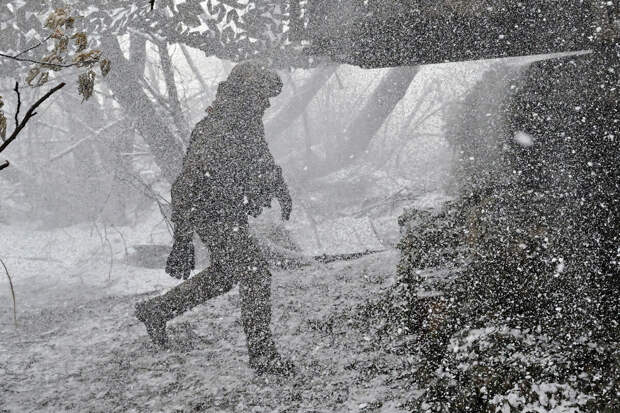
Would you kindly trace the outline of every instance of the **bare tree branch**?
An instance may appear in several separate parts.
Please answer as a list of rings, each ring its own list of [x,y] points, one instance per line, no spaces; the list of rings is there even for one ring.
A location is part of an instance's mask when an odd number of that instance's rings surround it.
[[[45,62],[27,58],[17,57],[20,55],[11,55],[4,53],[0,52],[0,57],[11,59],[16,61],[25,62],[36,64],[44,67],[48,67],[52,66],[54,67],[63,68],[76,67],[81,65],[85,66],[97,63],[99,60],[89,60],[78,62],[64,64]]]
[[[15,120],[16,118],[16,127],[9,137],[0,144],[0,153],[4,151],[17,137],[21,131],[32,117],[36,114],[35,110],[45,101],[55,93],[66,85],[64,81],[51,89],[31,106],[20,123],[16,113]],[[21,102],[18,90],[19,86],[16,81],[15,90],[18,94],[18,103],[17,112],[19,112]],[[8,160],[0,165],[0,170],[9,166]]]
[[[13,317],[15,326],[17,327],[16,310],[16,301],[14,288],[11,277],[7,268],[3,260],[0,257],[0,264],[2,264],[9,282],[10,290],[12,295],[13,305]]]
[[[97,137],[102,133],[107,130],[126,120],[125,118],[120,119],[116,120],[101,128],[96,130],[92,128],[81,120],[76,118],[79,123],[92,134],[77,141],[66,148],[60,152],[54,155],[52,155],[48,161],[48,163],[54,162],[63,157],[67,155],[84,143]],[[150,151],[148,154],[150,155]]]
[[[16,82],[15,85],[14,90],[17,96],[17,106],[15,114],[15,127],[17,128],[19,124],[19,122],[18,117],[21,105],[21,95],[20,95],[18,82]]]
[[[54,162],[55,161],[67,155],[73,151],[85,142],[93,139],[93,136],[88,136],[86,137],[81,139],[76,142],[57,154],[53,155],[49,160],[48,163]]]
[[[53,94],[62,88],[67,84],[62,82],[50,90],[31,106],[26,113],[23,120],[19,122],[15,129],[7,140],[3,142],[0,146],[0,152],[2,152],[18,135],[32,117],[36,114],[35,110],[46,100]]]
[[[185,45],[181,43],[180,48],[184,56],[184,57],[188,64],[195,77],[201,85],[203,92],[209,89],[202,75],[198,69],[195,63],[191,57]]]
[[[44,43],[48,41],[54,34],[54,33],[49,34],[46,38],[42,40],[37,44],[29,48],[22,51],[13,57],[18,57],[34,49],[39,47]]]

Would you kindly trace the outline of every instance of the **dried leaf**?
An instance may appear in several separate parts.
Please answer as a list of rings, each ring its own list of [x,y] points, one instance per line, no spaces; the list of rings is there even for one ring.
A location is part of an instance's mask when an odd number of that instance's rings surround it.
[[[26,83],[30,86],[33,87],[32,82],[35,78],[40,72],[40,69],[38,68],[33,68],[31,69],[30,69],[25,79]]]
[[[71,19],[67,14],[66,10],[62,8],[59,8],[49,14],[44,25],[44,27],[48,28],[52,30],[58,29],[64,25],[68,28],[73,25],[73,19],[67,27],[67,21]]]
[[[53,12],[49,14],[44,25],[45,28],[54,29],[54,25],[56,16],[54,12]]]
[[[7,124],[7,120],[5,116],[3,111],[1,109],[4,105],[3,99],[1,95],[0,97],[0,137],[3,141],[6,137]]]
[[[3,140],[7,139],[6,138],[7,124],[7,120],[3,112],[1,110],[0,113],[0,138]]]
[[[100,61],[100,69],[103,77],[104,76],[105,77],[110,72],[111,68],[111,63],[109,59],[105,58]]]
[[[78,67],[91,66],[95,63],[98,62],[101,56],[101,51],[96,49],[97,50],[92,50],[88,52],[81,53],[77,55],[73,58],[73,61]]]
[[[82,32],[77,32],[79,33],[75,33],[72,37],[75,41],[76,46],[77,48],[77,52],[80,52],[86,49],[88,44],[88,41],[86,33]]]
[[[0,137],[3,141],[6,137],[7,124],[7,120],[5,116],[3,111],[1,109],[4,105],[4,103],[1,95],[0,98]]]
[[[64,33],[60,28],[56,28],[54,32],[51,36],[51,38],[57,39],[61,39],[64,35]]]
[[[58,40],[56,45],[56,49],[61,52],[66,52],[68,46],[69,40],[67,36],[63,36],[59,39]]]
[[[83,101],[88,99],[92,95],[94,88],[95,72],[91,70],[80,75],[78,79],[78,90],[79,94],[83,96]]]
[[[36,82],[36,87],[39,87],[46,83],[49,79],[49,72],[43,72],[39,77],[37,83]]]

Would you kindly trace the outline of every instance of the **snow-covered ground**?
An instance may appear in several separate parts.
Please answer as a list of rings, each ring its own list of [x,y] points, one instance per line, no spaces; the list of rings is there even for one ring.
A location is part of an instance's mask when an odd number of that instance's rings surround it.
[[[143,325],[134,318],[134,304],[150,295],[154,295],[178,283],[159,269],[148,269],[131,266],[123,262],[125,244],[169,242],[164,225],[154,225],[149,231],[124,229],[120,232],[109,229],[100,238],[101,228],[82,226],[52,231],[37,231],[1,226],[0,250],[13,277],[17,298],[17,327],[13,326],[11,300],[7,281],[0,282],[0,411],[152,412],[195,411],[222,412],[287,412],[360,411],[399,412],[397,405],[410,391],[386,384],[387,376],[375,373],[377,364],[387,368],[398,361],[373,349],[365,333],[347,324],[348,309],[371,298],[393,282],[398,253],[391,250],[352,261],[316,264],[295,270],[275,270],[273,281],[273,329],[281,351],[299,366],[300,374],[292,379],[255,376],[247,365],[247,352],[240,322],[237,290],[201,306],[169,324],[172,346],[169,351],[159,351],[150,344]],[[334,314],[343,322],[336,325],[328,321]]]
[[[126,265],[127,255],[131,254],[133,245],[151,243],[170,244],[170,237],[164,223],[159,223],[154,216],[138,227],[113,228],[86,224],[46,231],[34,230],[22,225],[9,226],[0,224],[0,257],[5,263],[12,277],[18,302],[18,312],[49,306],[74,306],[77,302],[109,295],[132,295],[174,286],[174,280],[167,277],[163,271],[147,269]],[[4,273],[0,277],[0,302],[3,307],[11,304],[7,279]],[[4,322],[8,318],[0,318]]]

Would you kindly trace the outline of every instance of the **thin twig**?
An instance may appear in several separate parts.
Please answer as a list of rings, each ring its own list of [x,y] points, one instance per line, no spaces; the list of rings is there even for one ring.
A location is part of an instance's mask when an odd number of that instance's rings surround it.
[[[94,228],[100,240],[101,245],[100,249],[103,253],[107,244],[110,254],[110,261],[108,273],[108,281],[110,281],[112,268],[114,262],[113,259],[113,252],[111,244],[107,236],[107,231],[105,222],[101,224],[104,226],[105,237],[101,232],[98,227],[97,220],[92,222]],[[96,251],[95,254],[99,253],[99,250]],[[92,234],[92,227],[91,229],[91,236]]]
[[[140,81],[142,84],[153,97],[158,102],[165,112],[166,112],[171,116],[173,115],[173,111],[171,107],[165,102],[165,98],[159,93],[150,85],[146,82],[147,81],[143,79]]]
[[[17,81],[15,84],[14,90],[17,96],[17,106],[15,114],[15,127],[17,128],[19,124],[19,122],[18,117],[21,106],[21,96],[19,90],[19,85]]]
[[[152,153],[148,151],[143,151],[141,152],[121,152],[120,155],[121,156],[127,157],[132,156],[152,156]]]
[[[21,122],[18,121],[18,113],[21,105],[21,101],[18,82],[17,81],[14,89],[17,93],[18,97],[18,102],[17,111],[15,116],[16,126],[14,130],[8,139],[4,139],[0,145],[0,153],[4,151],[17,137],[21,131],[32,117],[36,114],[35,109],[46,100],[54,93],[66,85],[64,82],[59,84],[50,90],[38,100],[29,108]],[[0,166],[0,171],[6,168],[11,164],[7,161],[4,161]]]
[[[13,304],[13,316],[15,327],[17,327],[16,310],[16,301],[14,288],[11,277],[7,268],[3,260],[0,257],[0,262],[4,268],[7,277],[9,281],[10,288],[12,296]]]
[[[70,153],[85,142],[93,139],[95,136],[87,136],[75,142],[62,151],[55,155],[52,155],[48,161],[48,163],[54,162]],[[97,130],[92,128],[78,118],[76,119],[82,126],[88,130],[94,135],[98,136],[103,132],[113,127],[126,119],[121,119],[114,121],[107,125]]]
[[[92,135],[81,139],[71,145],[67,148],[61,152],[55,155],[51,156],[49,160],[48,159],[48,163],[51,163],[67,155],[73,151],[78,147],[85,142],[93,139]]]
[[[122,241],[124,246],[125,258],[126,259],[129,254],[128,251],[127,243],[121,231],[118,229],[113,225],[111,225],[111,228],[115,230],[119,235]]]
[[[12,256],[5,256],[5,258],[11,258],[23,260],[40,261],[49,262],[53,262],[61,264],[64,267],[66,267],[63,262],[57,259],[52,258],[48,257],[25,256],[18,256],[20,255],[15,256],[11,255]]]
[[[97,60],[87,60],[85,61],[66,64],[53,63],[49,62],[45,62],[27,58],[21,58],[16,55],[11,55],[4,53],[0,52],[0,57],[4,57],[10,59],[22,62],[26,62],[35,64],[40,65],[44,67],[49,66],[53,66],[61,68],[67,68],[77,66],[81,64],[86,65],[91,65],[97,63]]]
[[[42,44],[47,42],[54,34],[54,33],[49,34],[44,40],[41,40],[38,44],[31,47],[15,55],[15,57],[18,57],[36,48],[41,46]]]
[[[114,255],[112,246],[110,241],[108,237],[107,228],[107,226],[105,222],[103,224],[104,228],[104,232],[105,240],[107,243],[109,249],[110,255],[110,261],[108,275],[108,280],[109,282],[111,278],[111,274],[114,262]]]

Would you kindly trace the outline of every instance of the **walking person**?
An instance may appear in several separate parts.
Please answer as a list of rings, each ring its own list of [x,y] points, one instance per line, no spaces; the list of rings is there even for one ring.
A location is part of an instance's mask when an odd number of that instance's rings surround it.
[[[269,98],[277,96],[282,88],[281,78],[274,72],[266,69],[255,63],[246,62],[235,66],[226,81],[219,84],[216,97],[205,118],[200,121],[193,130],[181,173],[172,186],[172,221],[174,225],[174,244],[167,261],[166,272],[171,276],[185,281],[161,296],[139,303],[136,307],[136,317],[144,323],[152,341],[161,346],[167,346],[166,323],[194,307],[229,291],[238,283],[241,302],[241,320],[247,341],[250,366],[259,374],[269,373],[290,374],[294,366],[279,355],[271,333],[271,274],[256,241],[249,233],[248,215],[256,217],[276,198],[281,206],[283,220],[288,220],[292,209],[292,201],[280,167],[276,165],[265,140],[262,116],[270,105]],[[192,240],[195,231],[209,250],[211,260],[208,268],[190,278],[190,273],[194,266],[194,249]]]

